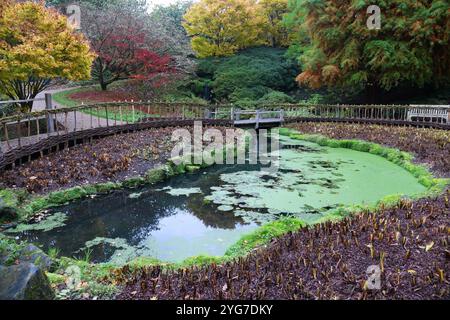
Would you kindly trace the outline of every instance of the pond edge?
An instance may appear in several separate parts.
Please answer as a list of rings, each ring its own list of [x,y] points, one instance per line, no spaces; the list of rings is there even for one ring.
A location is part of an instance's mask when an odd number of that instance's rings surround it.
[[[294,139],[316,143],[321,146],[336,148],[344,148],[380,156],[403,168],[413,175],[428,190],[412,197],[405,197],[399,194],[389,195],[380,200],[374,205],[354,205],[340,208],[332,211],[314,224],[338,221],[354,214],[369,212],[375,212],[382,208],[390,208],[397,205],[406,198],[413,200],[429,197],[435,197],[443,193],[446,188],[450,183],[450,179],[435,178],[431,172],[424,165],[412,163],[414,157],[409,153],[375,143],[360,140],[348,139],[341,140],[333,139],[320,135],[302,134],[289,128],[280,128],[279,133]],[[152,185],[182,174],[192,173],[211,165],[205,163],[198,165],[175,164],[175,159],[170,159],[166,164],[149,170],[142,176],[133,177],[120,182],[109,182],[75,187],[59,191],[55,191],[43,196],[39,196],[29,199],[26,190],[0,189],[0,196],[7,206],[15,208],[19,214],[21,223],[38,212],[51,208],[64,205],[72,201],[125,188],[136,188],[147,185]],[[294,232],[310,225],[300,219],[292,217],[287,217],[262,225],[252,232],[241,237],[236,243],[229,247],[223,256],[208,256],[202,255],[188,258],[179,263],[168,263],[149,257],[140,257],[125,264],[131,267],[141,267],[158,265],[170,269],[177,269],[210,264],[223,264],[244,256],[269,244],[272,240],[290,232]],[[109,263],[98,264],[110,270],[122,267]],[[61,257],[67,264],[73,258]],[[230,151],[230,146],[224,146],[223,153]],[[231,148],[234,153],[237,148]],[[186,155],[190,157],[194,155]]]

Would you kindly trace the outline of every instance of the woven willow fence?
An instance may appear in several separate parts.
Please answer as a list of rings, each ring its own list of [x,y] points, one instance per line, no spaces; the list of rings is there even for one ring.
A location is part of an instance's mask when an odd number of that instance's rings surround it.
[[[205,125],[232,125],[236,108],[231,105],[205,105],[181,103],[133,102],[115,102],[39,111],[0,118],[0,168],[13,163],[17,160],[38,153],[42,155],[43,151],[74,141],[87,139],[119,133],[140,130],[153,127],[192,125],[194,120],[202,120]],[[444,129],[449,129],[450,106],[435,107],[431,106],[373,105],[306,105],[278,104],[276,105],[261,105],[258,109],[270,115],[269,111],[274,111],[274,114],[282,112],[284,122],[309,121],[338,121],[404,125],[426,126]]]

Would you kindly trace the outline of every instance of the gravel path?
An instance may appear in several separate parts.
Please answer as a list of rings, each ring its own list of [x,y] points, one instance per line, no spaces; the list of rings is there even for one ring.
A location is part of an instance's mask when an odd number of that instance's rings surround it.
[[[69,132],[83,128],[91,128],[91,123],[94,128],[99,127],[107,126],[107,122],[106,119],[93,116],[80,112],[70,112],[67,119],[68,129]],[[41,93],[37,97],[37,99],[44,98],[46,93],[54,94],[60,92],[68,90],[68,88],[59,88],[57,89],[47,90]],[[33,111],[40,111],[45,109],[45,101],[36,101],[33,106]],[[54,108],[58,109],[66,107],[53,101]],[[63,115],[57,118],[59,122],[64,123]],[[117,124],[122,124],[119,120]],[[74,87],[70,89],[75,89]]]
[[[80,112],[70,112],[67,116],[67,128],[68,132],[77,131],[90,128],[105,127],[107,126],[107,119],[101,118]],[[29,137],[21,138],[21,146],[35,143],[47,137],[47,134],[42,134]],[[19,142],[17,138],[9,141],[9,146],[3,140],[0,144],[0,152],[19,147]],[[44,99],[46,93],[54,94],[60,92],[68,90],[68,88],[60,88],[56,89],[51,89],[41,92],[35,99]],[[45,100],[39,100],[34,102],[32,112],[45,110],[46,105]],[[58,115],[56,120],[61,124],[65,126],[66,120],[64,115]],[[57,103],[53,100],[53,107],[57,109],[65,108],[66,106]],[[120,125],[121,121],[115,122]]]

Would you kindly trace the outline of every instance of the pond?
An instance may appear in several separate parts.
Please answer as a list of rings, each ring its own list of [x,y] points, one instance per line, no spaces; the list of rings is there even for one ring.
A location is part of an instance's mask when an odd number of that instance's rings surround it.
[[[426,189],[407,171],[381,157],[348,149],[322,147],[313,143],[283,138],[280,153],[280,169],[276,172],[265,172],[255,165],[217,165],[192,174],[178,176],[154,186],[130,190],[123,190],[78,201],[52,210],[52,214],[39,223],[20,226],[14,231],[19,238],[40,245],[45,250],[56,247],[61,255],[82,258],[88,254],[93,262],[109,262],[122,264],[141,256],[157,258],[163,261],[180,262],[186,258],[203,254],[217,256],[221,255],[244,234],[250,233],[260,225],[284,216],[295,216],[309,223],[316,221],[334,209],[353,204],[374,204],[385,196],[395,194],[414,195],[422,192]]]

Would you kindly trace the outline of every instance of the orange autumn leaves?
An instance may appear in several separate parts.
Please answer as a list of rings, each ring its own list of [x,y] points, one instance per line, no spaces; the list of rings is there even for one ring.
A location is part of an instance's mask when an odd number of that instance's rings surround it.
[[[0,9],[0,82],[7,87],[9,81],[17,80],[26,81],[30,78],[43,78],[47,79],[60,78],[66,78],[72,80],[89,79],[91,67],[94,57],[89,46],[83,35],[77,33],[68,25],[66,17],[59,14],[54,10],[46,8],[42,3],[25,2],[21,3],[7,3],[3,0]]]

